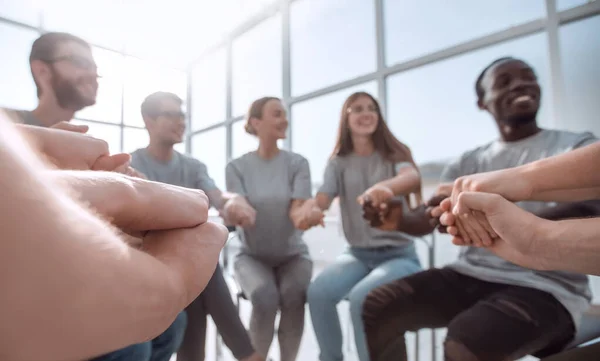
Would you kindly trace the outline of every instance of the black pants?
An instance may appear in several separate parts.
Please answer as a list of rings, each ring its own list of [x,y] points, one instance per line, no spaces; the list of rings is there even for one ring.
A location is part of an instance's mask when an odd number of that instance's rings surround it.
[[[551,294],[534,289],[486,282],[466,276],[447,268],[429,270],[398,280],[375,289],[368,295],[363,306],[363,319],[371,361],[382,361],[407,360],[404,333],[425,328],[447,327],[447,335],[444,345],[445,361],[497,361],[514,360],[530,354],[540,356],[557,352],[574,337],[574,326],[570,314]]]
[[[177,361],[203,361],[205,357],[205,350],[207,319],[207,315],[211,316],[225,344],[238,360],[251,356],[254,352],[248,333],[240,319],[223,275],[221,267],[218,265],[211,279],[204,290],[186,309],[188,317],[187,327],[182,345],[177,354]]]

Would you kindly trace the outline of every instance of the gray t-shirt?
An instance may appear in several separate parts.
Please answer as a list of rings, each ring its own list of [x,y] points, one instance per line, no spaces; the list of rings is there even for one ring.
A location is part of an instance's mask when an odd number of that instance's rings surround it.
[[[570,312],[576,325],[579,323],[582,313],[588,308],[591,297],[588,279],[585,275],[559,271],[535,271],[518,266],[503,259],[483,248],[462,247],[458,261],[448,266],[458,272],[485,281],[533,288],[550,293]],[[543,130],[537,134],[523,140],[509,143],[498,140],[465,153],[457,160],[447,166],[442,175],[442,182],[450,182],[461,176],[477,173],[492,171],[515,167],[555,155],[567,152],[576,148],[594,143],[597,139],[590,133],[576,133],[553,130]],[[516,203],[522,208],[530,212],[535,212],[555,204],[551,203],[529,201]]]
[[[362,207],[357,203],[357,198],[370,187],[380,182],[394,177],[402,167],[412,167],[412,163],[404,162],[395,164],[384,159],[377,151],[368,156],[362,156],[354,154],[341,157],[337,156],[329,160],[325,170],[324,181],[318,192],[327,194],[331,200],[339,196],[340,209],[344,234],[349,244],[353,247],[372,248],[386,246],[405,246],[413,242],[413,237],[398,231],[384,231],[370,227],[363,217]],[[408,207],[403,200],[405,209]]]
[[[150,180],[188,188],[199,189],[206,192],[217,189],[215,183],[208,174],[206,165],[196,159],[175,151],[170,161],[166,162],[161,162],[151,157],[145,148],[141,148],[131,153],[131,166],[135,169],[141,172]]]
[[[311,181],[308,161],[300,155],[282,149],[274,158],[267,160],[263,159],[255,152],[251,152],[231,161],[226,168],[226,178],[227,190],[244,196],[257,212],[255,226],[244,229],[242,240],[242,253],[257,257],[266,262],[274,265],[278,264],[295,255],[308,255],[308,249],[302,238],[302,231],[295,228],[289,216],[290,204],[293,199],[311,199]]]
[[[24,110],[20,110],[8,109],[3,109],[13,121],[19,124],[22,124],[36,126],[45,127],[33,114],[31,111]]]

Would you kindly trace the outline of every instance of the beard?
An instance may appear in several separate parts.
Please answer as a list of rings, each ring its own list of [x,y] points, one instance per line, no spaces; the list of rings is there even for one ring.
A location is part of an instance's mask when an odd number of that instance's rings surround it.
[[[536,118],[537,116],[538,110],[533,111],[507,115],[502,121],[502,123],[509,125],[513,127],[517,127],[525,125],[536,122]]]
[[[53,69],[52,74],[51,85],[59,105],[63,108],[70,109],[74,111],[78,111],[84,108],[95,104],[95,98],[89,98],[84,96],[77,88],[75,83],[64,78]],[[78,81],[85,81],[85,79],[78,79]]]

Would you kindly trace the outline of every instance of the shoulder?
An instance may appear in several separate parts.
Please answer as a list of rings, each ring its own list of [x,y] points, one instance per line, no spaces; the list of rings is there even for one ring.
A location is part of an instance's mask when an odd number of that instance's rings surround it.
[[[593,133],[589,132],[574,132],[562,130],[544,130],[547,132],[548,136],[554,138],[558,144],[572,149],[595,143],[598,139]]]
[[[8,117],[8,119],[14,123],[18,124],[22,124],[25,123],[26,116],[28,112],[29,111],[0,107],[0,112],[1,112],[5,113]]]
[[[180,162],[185,166],[183,167],[189,167],[205,169],[208,167],[203,162],[198,159],[188,155],[175,151],[175,155],[179,158]]]
[[[237,169],[243,167],[244,164],[252,163],[256,160],[255,157],[255,152],[249,152],[242,155],[237,158],[232,159],[227,165],[227,168],[235,168]]]
[[[288,164],[289,164],[293,167],[299,167],[303,166],[308,165],[308,160],[303,156],[297,153],[285,150],[282,150],[284,156]]]
[[[145,158],[146,157],[144,148],[140,148],[130,153],[131,159],[132,164],[137,162],[140,160]]]
[[[489,143],[466,151],[454,159],[450,160],[442,172],[442,181],[452,181],[461,176],[469,174],[477,173],[479,161],[481,160],[490,149],[493,146],[494,142]]]

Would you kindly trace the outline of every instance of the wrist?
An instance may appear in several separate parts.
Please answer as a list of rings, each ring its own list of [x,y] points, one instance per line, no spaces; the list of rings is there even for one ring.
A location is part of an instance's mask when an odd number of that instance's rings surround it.
[[[562,233],[559,221],[552,221],[536,217],[536,220],[531,224],[533,231],[533,237],[530,248],[523,252],[526,257],[535,260],[535,268],[539,270],[551,270],[553,269],[552,265],[555,264],[557,259],[560,259],[560,252],[556,246],[555,240],[561,237],[560,234]]]

